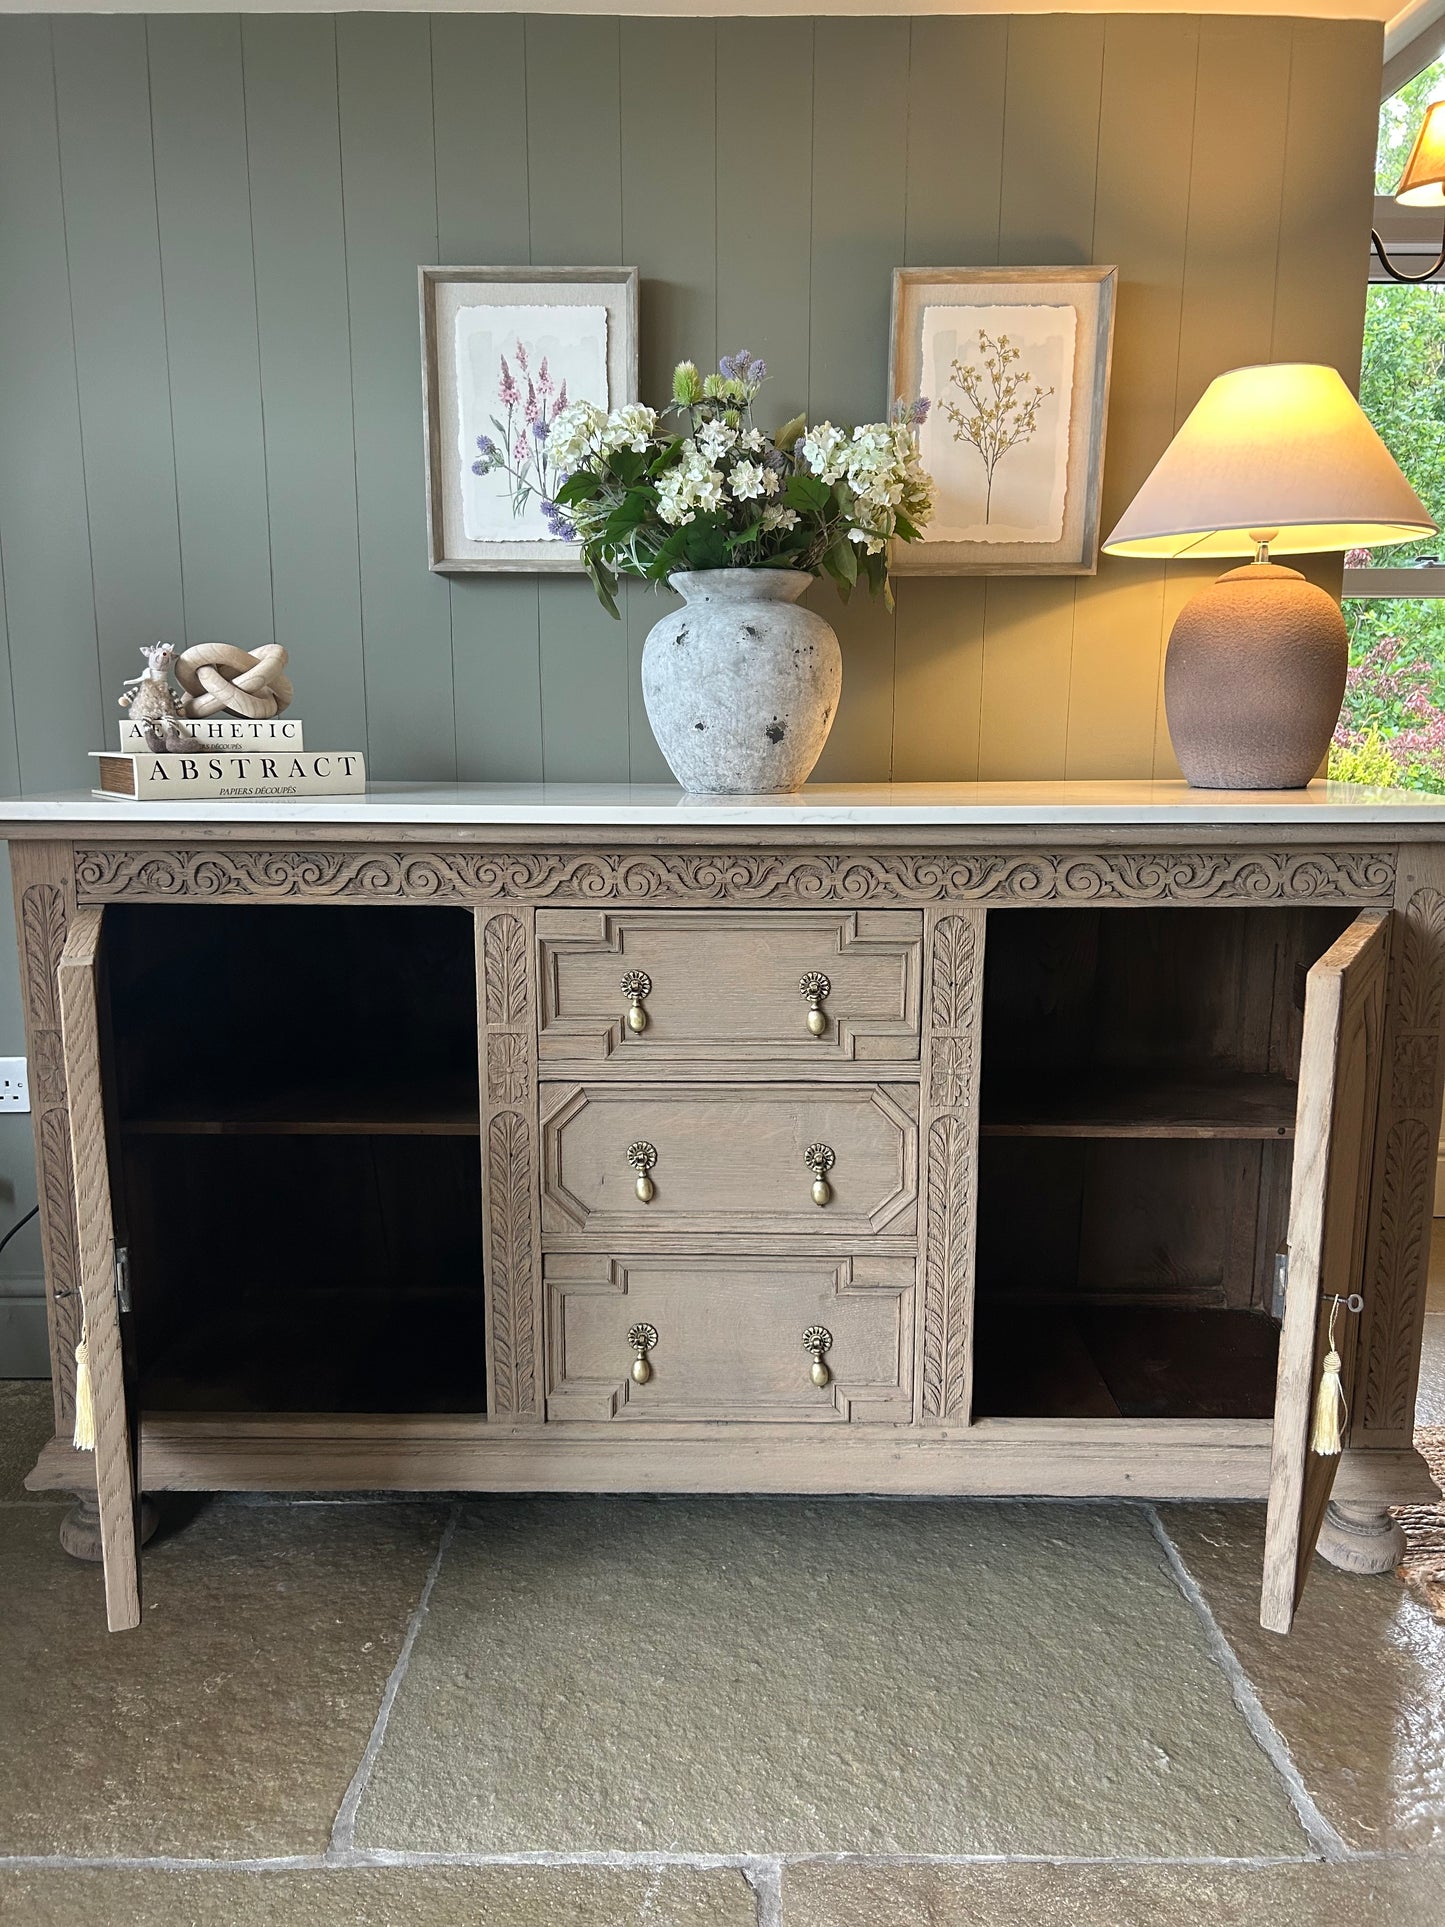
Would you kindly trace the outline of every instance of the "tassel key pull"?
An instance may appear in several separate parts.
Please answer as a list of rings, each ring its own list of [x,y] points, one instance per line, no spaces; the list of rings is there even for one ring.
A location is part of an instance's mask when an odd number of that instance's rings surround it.
[[[1320,1381],[1315,1398],[1309,1448],[1318,1457],[1337,1457],[1342,1451],[1344,1429],[1348,1416],[1348,1406],[1343,1385],[1343,1362],[1335,1340],[1336,1319],[1341,1305],[1356,1313],[1363,1309],[1363,1299],[1357,1293],[1345,1298],[1334,1295],[1331,1302],[1328,1333],[1328,1348],[1322,1362]]]

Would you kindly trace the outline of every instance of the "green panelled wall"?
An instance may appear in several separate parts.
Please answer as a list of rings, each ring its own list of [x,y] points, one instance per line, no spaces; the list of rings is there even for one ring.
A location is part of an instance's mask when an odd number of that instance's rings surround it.
[[[425,566],[415,268],[421,263],[635,264],[641,269],[643,397],[658,400],[673,360],[746,345],[772,366],[771,406],[857,419],[885,407],[889,271],[898,264],[1117,262],[1121,271],[1103,521],[1118,513],[1211,375],[1240,362],[1291,357],[1358,368],[1381,34],[1371,23],[1172,16],[657,20],[455,15],[0,17],[0,786],[33,790],[80,785],[144,640],[285,642],[312,741],[365,747],[378,778],[663,779],[641,706],[636,665],[655,602],[631,584],[620,625],[603,616],[580,578],[434,577]],[[1199,571],[1107,561],[1094,579],[903,580],[895,612],[814,591],[843,636],[846,689],[820,778],[886,780],[1173,774],[1159,696],[1163,637]],[[32,1196],[23,1126],[0,1120],[0,1229]],[[5,1049],[21,1049],[13,969],[0,963]],[[12,1275],[38,1268],[24,1237],[4,1255]]]

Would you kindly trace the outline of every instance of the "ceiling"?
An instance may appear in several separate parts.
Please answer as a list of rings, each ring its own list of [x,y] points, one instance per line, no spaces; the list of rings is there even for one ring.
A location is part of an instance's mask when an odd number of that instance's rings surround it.
[[[1246,0],[1213,0],[1213,5],[1168,4],[1166,0],[1101,0],[1072,6],[1056,0],[909,0],[891,7],[882,0],[336,0],[336,4],[314,4],[307,0],[105,0],[105,5],[83,4],[81,0],[0,0],[0,12],[21,13],[289,13],[365,11],[590,13],[669,16],[754,15],[902,15],[996,13],[1061,13],[1246,14],[1321,18],[1375,19],[1412,33],[1426,16],[1441,13],[1445,0],[1413,0],[1402,8],[1400,0],[1271,0],[1263,8]]]

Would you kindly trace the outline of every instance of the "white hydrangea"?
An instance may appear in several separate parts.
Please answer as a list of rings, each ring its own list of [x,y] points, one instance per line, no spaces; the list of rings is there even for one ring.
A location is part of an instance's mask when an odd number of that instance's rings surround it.
[[[732,495],[740,501],[752,500],[764,494],[766,472],[759,464],[744,460],[735,463],[730,472],[729,485]]]
[[[591,401],[581,400],[572,403],[557,414],[548,433],[547,450],[549,458],[554,465],[569,472],[578,467],[594,450],[595,444],[608,419],[604,411]]]
[[[663,520],[673,526],[681,526],[691,522],[700,513],[708,513],[721,507],[726,499],[724,477],[720,470],[712,466],[699,444],[701,437],[696,441],[689,439],[684,443],[681,457],[658,482],[659,512]]]
[[[800,466],[822,481],[830,485],[842,479],[845,475],[850,438],[845,431],[827,421],[806,431],[798,450]]]
[[[741,453],[755,454],[761,452],[764,447],[764,436],[755,428],[750,427],[739,432],[737,436],[736,446]]]
[[[722,421],[714,419],[709,421],[697,432],[696,445],[711,463],[716,463],[734,448],[738,440],[737,431]]]
[[[799,518],[797,513],[793,508],[771,505],[764,508],[761,519],[763,532],[778,530],[789,532],[796,527]]]
[[[607,416],[599,437],[603,452],[611,453],[623,448],[639,454],[646,452],[656,427],[657,417],[655,411],[643,404],[627,404]]]

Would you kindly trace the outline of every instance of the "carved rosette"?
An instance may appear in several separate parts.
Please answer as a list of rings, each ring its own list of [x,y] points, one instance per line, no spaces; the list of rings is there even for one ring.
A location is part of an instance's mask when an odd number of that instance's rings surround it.
[[[113,901],[340,899],[382,901],[670,903],[915,904],[959,902],[1328,902],[1389,905],[1394,893],[1395,861],[1390,850],[987,850],[970,852],[774,850],[457,850],[396,853],[378,850],[205,847],[190,849],[81,848],[76,853],[77,900],[83,904]]]
[[[79,1279],[74,1228],[74,1193],[56,977],[67,929],[66,897],[58,885],[38,882],[23,889],[20,906],[20,931],[36,1156],[42,1206],[41,1220],[53,1373],[55,1377],[57,1422],[63,1429],[74,1421],[74,1349],[79,1336],[80,1310]]]
[[[1359,1433],[1363,1443],[1371,1432],[1409,1436],[1413,1423],[1418,1338],[1428,1269],[1428,1241],[1436,1163],[1436,1140],[1441,1068],[1441,1028],[1445,1013],[1445,891],[1429,887],[1414,890],[1405,905],[1397,952],[1394,1003],[1382,1111],[1385,1129],[1377,1150],[1374,1243],[1366,1280],[1369,1315]]]
[[[932,924],[925,1044],[925,1094],[927,1121],[924,1162],[925,1201],[922,1286],[921,1413],[925,1422],[966,1422],[969,1414],[973,1279],[973,1234],[977,1187],[978,1057],[982,996],[983,916],[978,912],[940,917]]]
[[[492,1410],[499,1418],[540,1418],[537,1369],[540,1269],[537,1209],[538,1177],[535,1089],[535,1026],[531,969],[531,913],[504,911],[484,917],[480,932],[486,1281],[488,1294]]]

